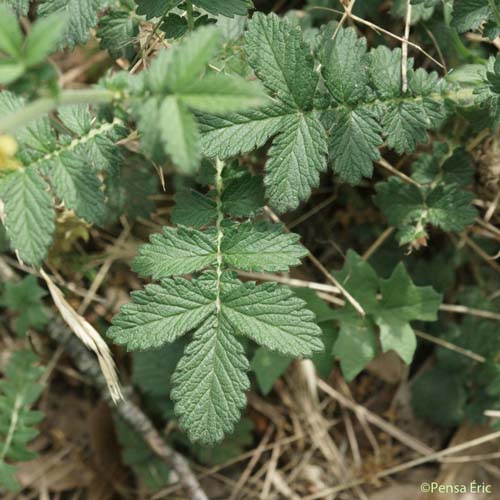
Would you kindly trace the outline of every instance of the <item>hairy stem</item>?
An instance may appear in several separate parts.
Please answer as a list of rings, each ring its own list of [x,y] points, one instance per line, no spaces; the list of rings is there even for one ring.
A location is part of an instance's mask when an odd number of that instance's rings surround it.
[[[15,404],[11,414],[11,417],[8,430],[2,450],[0,454],[0,462],[3,462],[11,446],[12,440],[19,421],[19,416],[23,402],[22,395],[18,394],[15,400]]]
[[[105,133],[120,125],[124,125],[123,121],[117,118],[116,118],[111,122],[105,122],[98,127],[92,129],[85,135],[83,135],[74,139],[68,144],[61,146],[47,154],[46,155],[30,164],[25,165],[25,168],[29,168],[43,161],[49,161],[59,156],[65,152],[75,150],[77,147],[90,141],[97,136]]]
[[[189,31],[193,31],[194,27],[194,22],[193,11],[192,0],[187,0],[186,3],[186,14],[188,27]]]
[[[216,269],[216,309],[218,314],[221,308],[220,293],[220,288],[222,273],[223,254],[221,249],[222,245],[223,233],[222,224],[224,216],[222,208],[222,196],[224,187],[223,182],[222,173],[224,166],[224,162],[218,159],[216,160],[216,205],[217,217],[216,221],[217,241],[217,252],[216,256],[217,260]]]
[[[124,98],[120,93],[105,89],[91,88],[93,89],[73,90],[66,90],[61,92],[58,96],[54,97],[41,98],[28,104],[19,110],[9,114],[0,120],[0,133],[12,132],[34,120],[35,120],[56,109],[60,106],[68,105],[89,104],[103,104]]]

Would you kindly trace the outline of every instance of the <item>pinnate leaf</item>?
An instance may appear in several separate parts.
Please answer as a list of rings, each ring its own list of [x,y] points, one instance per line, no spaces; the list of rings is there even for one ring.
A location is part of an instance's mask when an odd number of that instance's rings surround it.
[[[12,248],[17,251],[20,259],[26,263],[38,267],[46,256],[52,240],[52,236],[55,226],[54,222],[55,214],[51,197],[48,192],[48,184],[32,169],[25,169],[13,173],[0,182],[0,198],[5,206],[5,218],[4,223]]]
[[[279,211],[283,212],[297,207],[300,202],[309,198],[312,188],[319,186],[319,173],[326,170],[326,156],[327,150],[326,133],[323,126],[317,117],[310,115],[291,115],[287,121],[282,123],[284,129],[274,142],[269,152],[269,159],[266,165],[266,173],[265,182],[271,205]]]
[[[181,227],[177,229],[165,227],[162,234],[156,234],[150,237],[150,243],[142,246],[139,255],[134,259],[133,270],[144,276],[150,276],[156,279],[173,275],[190,273],[201,270],[215,262],[216,258],[216,234],[212,231],[206,233],[193,229]]]
[[[382,142],[381,134],[382,130],[372,111],[368,109],[359,108],[355,110],[342,110],[338,112],[335,122],[335,133],[331,136],[330,149],[330,154],[333,160],[333,170],[350,184],[357,184],[364,177],[370,177],[373,169],[373,161],[380,159],[379,148]]]
[[[314,322],[314,315],[305,308],[305,302],[294,296],[292,292],[286,288],[277,286],[273,283],[268,283],[258,286],[254,283],[248,282],[231,288],[222,294],[222,316],[236,333],[247,336],[252,339],[260,345],[285,355],[298,356],[309,356],[323,348],[320,338],[321,330]]]
[[[173,380],[175,387],[171,395],[176,402],[175,411],[180,417],[180,424],[188,433],[191,440],[209,444],[219,441],[234,429],[234,424],[239,420],[241,411],[246,403],[245,391],[249,389],[249,381],[246,373],[249,365],[242,346],[222,316],[208,319],[195,334],[193,340],[188,346],[174,373]]]
[[[224,260],[227,265],[236,268],[249,271],[267,271],[271,272],[288,271],[289,267],[301,264],[299,259],[308,253],[298,241],[300,236],[292,233],[285,233],[280,225],[269,224],[264,222],[258,223],[249,221],[242,224],[231,224],[224,232],[221,248],[224,255]]]
[[[158,348],[166,343],[170,343],[196,327],[208,317],[214,311],[215,294],[213,283],[200,280],[194,281],[178,278],[161,281],[160,285],[153,284],[146,286],[145,290],[132,293],[132,302],[123,306],[120,312],[113,320],[113,326],[108,330],[108,334],[116,343],[126,345],[128,349],[141,349]]]

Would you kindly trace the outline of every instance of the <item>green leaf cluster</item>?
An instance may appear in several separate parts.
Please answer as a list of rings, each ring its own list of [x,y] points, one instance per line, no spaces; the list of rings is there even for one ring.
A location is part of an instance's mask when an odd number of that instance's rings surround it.
[[[54,197],[88,223],[103,224],[107,216],[106,200],[102,175],[115,176],[119,171],[122,159],[120,151],[115,142],[123,137],[125,130],[122,121],[117,118],[110,122],[94,118],[88,106],[62,107],[58,115],[65,132],[57,134],[48,117],[41,118],[18,130],[16,137],[19,147],[17,157],[20,163],[19,168],[0,178],[0,198],[5,206],[5,228],[12,248],[16,250],[20,259],[28,264],[39,266],[46,256],[52,240],[56,216]],[[0,94],[0,112],[6,113],[23,107],[23,100],[12,93],[5,91]]]
[[[361,317],[350,304],[335,312],[334,316],[339,322],[340,328],[338,338],[333,347],[333,353],[339,358],[342,371],[347,380],[352,380],[378,354],[377,330],[378,326],[380,343],[383,352],[394,350],[407,365],[412,361],[417,344],[415,333],[411,325],[411,321],[435,321],[442,296],[429,287],[415,286],[402,263],[397,266],[388,279],[381,279],[369,263],[365,261],[353,251],[349,249],[343,269],[333,274],[362,306],[366,313],[366,317]]]
[[[469,154],[459,147],[452,152],[445,146],[437,145],[433,154],[422,154],[412,166],[414,184],[395,176],[390,177],[386,182],[376,183],[376,193],[374,200],[385,216],[390,224],[398,228],[397,238],[402,246],[407,244],[417,247],[428,244],[428,226],[434,226],[448,232],[461,231],[473,222],[477,211],[472,205],[474,194],[464,189],[471,183],[473,176],[472,160]]]
[[[168,155],[181,172],[188,174],[196,173],[201,160],[201,145],[199,127],[193,111],[218,112],[228,112],[242,110],[261,104],[263,96],[259,87],[240,78],[206,70],[208,64],[221,47],[221,33],[213,27],[202,27],[184,39],[182,43],[171,49],[160,52],[147,71],[141,74],[142,80],[132,94],[134,101],[132,108],[132,115],[137,121],[138,130],[141,134],[143,150],[152,157],[162,151]]]
[[[173,389],[171,396],[176,401],[175,410],[191,440],[209,444],[219,441],[232,430],[245,403],[245,391],[249,389],[247,373],[249,366],[240,337],[245,337],[267,348],[289,356],[309,356],[322,349],[321,331],[314,321],[314,314],[306,309],[304,301],[294,296],[290,290],[272,283],[257,285],[253,282],[241,282],[231,269],[254,271],[287,271],[290,267],[298,264],[307,251],[299,244],[297,235],[284,232],[282,226],[265,222],[239,221],[226,218],[228,207],[223,205],[224,190],[223,163],[217,162],[214,193],[216,222],[201,229],[185,226],[165,227],[162,234],[153,235],[134,260],[133,269],[141,275],[152,277],[160,283],[147,285],[143,291],[132,292],[132,302],[124,306],[115,318],[108,334],[116,343],[125,345],[130,349],[145,349],[158,348],[189,333],[194,332],[172,376]],[[194,275],[192,279],[177,277],[180,275]],[[237,178],[238,182],[248,182],[244,176]],[[193,226],[200,222],[196,216]]]
[[[17,491],[20,487],[15,475],[16,470],[15,463],[27,461],[32,459],[37,455],[27,449],[27,445],[39,434],[35,426],[43,419],[43,413],[30,409],[37,400],[44,388],[38,381],[44,369],[36,365],[38,359],[29,349],[13,352],[6,367],[6,377],[0,380],[0,486],[8,490]]]
[[[199,114],[204,151],[207,156],[225,158],[252,151],[274,138],[266,165],[266,190],[272,206],[281,211],[295,208],[310,196],[311,189],[318,186],[320,173],[326,170],[329,161],[333,170],[344,181],[355,184],[372,175],[372,162],[380,158],[379,148],[385,144],[400,154],[413,151],[418,143],[427,141],[427,130],[439,125],[444,115],[443,103],[439,96],[446,89],[435,73],[428,73],[422,69],[408,69],[408,92],[402,93],[400,49],[391,50],[383,46],[368,51],[366,39],[358,37],[353,29],[339,29],[332,40],[332,30],[326,30],[319,51],[320,72],[315,70],[318,65],[298,26],[276,16],[257,13],[251,19],[245,41],[245,48],[250,66],[266,88],[272,103],[259,109],[230,114]]]

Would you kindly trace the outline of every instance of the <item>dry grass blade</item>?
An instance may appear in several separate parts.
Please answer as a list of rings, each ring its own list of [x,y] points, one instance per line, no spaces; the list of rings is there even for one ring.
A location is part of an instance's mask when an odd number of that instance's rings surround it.
[[[377,415],[371,412],[361,405],[358,404],[341,394],[321,379],[318,379],[318,388],[337,401],[343,406],[350,409],[358,415],[364,418],[373,425],[377,427],[418,453],[426,455],[435,451],[416,438],[399,429],[394,425],[388,422]]]
[[[473,316],[500,321],[500,314],[490,311],[472,308],[465,306],[461,305],[445,304],[441,304],[439,308],[442,311]]]
[[[469,350],[462,348],[452,343],[439,338],[422,331],[415,330],[415,334],[419,337],[434,343],[442,347],[453,351],[463,355],[469,358],[481,363],[485,363],[487,359],[482,356]]]
[[[63,319],[76,336],[91,350],[96,354],[103,375],[106,381],[112,400],[116,403],[123,399],[116,369],[111,353],[108,346],[93,326],[75,311],[66,300],[61,291],[43,269],[40,272],[47,285],[52,298]]]

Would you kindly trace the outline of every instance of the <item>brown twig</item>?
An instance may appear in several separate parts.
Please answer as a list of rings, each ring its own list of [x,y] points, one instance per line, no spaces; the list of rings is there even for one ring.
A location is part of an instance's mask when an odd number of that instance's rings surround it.
[[[381,158],[375,162],[378,164],[400,178],[404,181],[408,183],[412,184],[418,187],[421,187],[421,185],[413,179],[397,169],[391,165],[388,161],[383,158]]]

